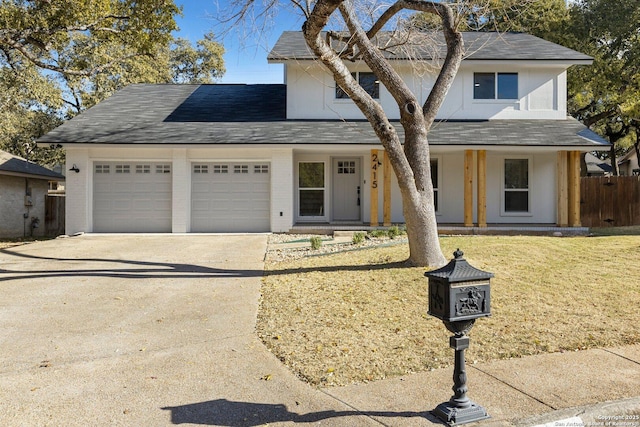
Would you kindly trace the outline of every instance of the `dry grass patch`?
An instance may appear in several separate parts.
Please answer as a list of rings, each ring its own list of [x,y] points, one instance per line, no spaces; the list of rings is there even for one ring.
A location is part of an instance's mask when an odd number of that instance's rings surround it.
[[[408,245],[403,244],[286,261],[267,263],[258,322],[258,333],[269,349],[292,370],[309,383],[324,386],[363,382],[452,365],[454,352],[448,347],[448,333],[440,321],[427,315],[427,281],[424,268],[406,268],[402,262],[408,257]],[[465,257],[473,266],[496,273],[492,283],[492,317],[479,320],[471,333],[472,344],[466,355],[469,362],[518,357],[546,352],[553,352],[622,345],[640,342],[640,261],[640,236],[555,238],[551,237],[527,237],[463,236],[441,238],[443,250],[449,258],[458,246],[465,252]]]

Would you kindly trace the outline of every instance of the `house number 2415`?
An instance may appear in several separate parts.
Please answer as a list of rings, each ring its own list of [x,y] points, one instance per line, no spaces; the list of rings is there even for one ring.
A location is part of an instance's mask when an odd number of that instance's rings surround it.
[[[379,158],[377,153],[372,153],[371,158],[371,167],[372,171],[371,176],[371,188],[376,189],[374,188],[378,188],[378,167],[383,163],[379,162]]]

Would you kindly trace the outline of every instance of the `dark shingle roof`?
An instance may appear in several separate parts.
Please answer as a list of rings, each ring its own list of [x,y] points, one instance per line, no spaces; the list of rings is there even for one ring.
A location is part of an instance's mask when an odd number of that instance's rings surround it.
[[[375,146],[380,144],[367,121],[317,120],[286,120],[284,107],[286,95],[285,85],[131,85],[40,138],[39,143],[73,144],[78,143],[113,144],[161,144],[172,145],[195,144],[359,144]],[[576,120],[571,118],[565,120],[509,120],[436,122],[430,133],[430,143],[434,145],[563,146],[596,146],[608,144]],[[396,122],[395,126],[402,136],[401,125]]]
[[[22,176],[32,178],[54,180],[64,180],[64,176],[32,162],[4,151],[0,150],[0,175],[5,175]]]
[[[605,160],[600,159],[591,153],[585,153],[585,162],[587,170],[587,174],[595,175],[596,174],[603,174],[612,173],[613,169],[611,165],[611,161],[609,159]]]
[[[544,60],[561,61],[565,63],[588,63],[592,62],[592,57],[562,46],[531,35],[522,33],[472,32],[463,32],[466,55],[465,60]],[[282,34],[268,56],[268,60],[274,62],[289,60],[314,60],[315,56],[308,47],[301,32],[288,31]],[[433,42],[426,47],[418,45],[413,46],[413,53],[419,59],[428,60],[434,57],[443,58],[446,54],[446,47],[442,33],[436,33],[433,38]],[[408,58],[403,49],[396,49],[392,52],[384,52],[389,59],[404,60]],[[388,37],[383,34],[381,38]],[[423,40],[421,44],[425,44]]]

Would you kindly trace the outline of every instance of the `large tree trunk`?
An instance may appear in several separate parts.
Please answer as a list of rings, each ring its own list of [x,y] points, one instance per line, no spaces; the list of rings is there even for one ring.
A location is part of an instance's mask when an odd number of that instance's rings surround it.
[[[410,251],[409,262],[414,265],[438,267],[447,263],[440,247],[435,213],[433,187],[431,180],[429,147],[427,138],[428,132],[458,70],[463,52],[462,35],[457,31],[453,13],[449,6],[438,2],[409,0],[399,0],[387,9],[368,33],[364,31],[349,0],[318,0],[303,27],[304,36],[308,46],[333,75],[337,84],[345,91],[366,117],[387,153],[397,178],[402,195],[404,215],[407,227]],[[422,107],[401,77],[371,40],[388,21],[403,9],[409,9],[432,13],[442,18],[447,48],[447,55],[427,101]],[[404,146],[379,103],[375,100],[356,82],[341,56],[345,52],[354,52],[355,57],[362,59],[387,89],[397,103],[405,135]],[[350,48],[338,53],[332,47],[329,40],[324,38],[321,32],[333,14],[338,8],[349,30],[349,37],[334,36],[349,44]]]
[[[610,153],[610,158],[612,170],[612,175],[615,176],[619,176],[620,174],[616,153],[616,147],[615,142],[611,142]]]
[[[425,131],[417,134],[407,135],[405,139],[405,150],[409,147],[417,147],[420,153],[415,153],[415,158],[421,160],[413,165],[413,175],[400,177],[397,171],[398,180],[407,183],[401,186],[401,190],[403,205],[403,211],[408,235],[410,253],[409,262],[414,265],[443,266],[446,261],[439,244],[439,240],[435,209],[433,186],[431,178],[429,147]],[[406,140],[412,140],[411,144]]]

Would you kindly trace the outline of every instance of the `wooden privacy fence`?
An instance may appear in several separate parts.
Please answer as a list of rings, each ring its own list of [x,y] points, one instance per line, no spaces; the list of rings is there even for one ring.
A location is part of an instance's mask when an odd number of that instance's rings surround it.
[[[53,237],[65,234],[65,195],[53,195],[47,195],[45,199],[45,235]]]
[[[640,176],[624,176],[620,177],[581,177],[581,221],[583,227],[627,226],[640,225]]]

